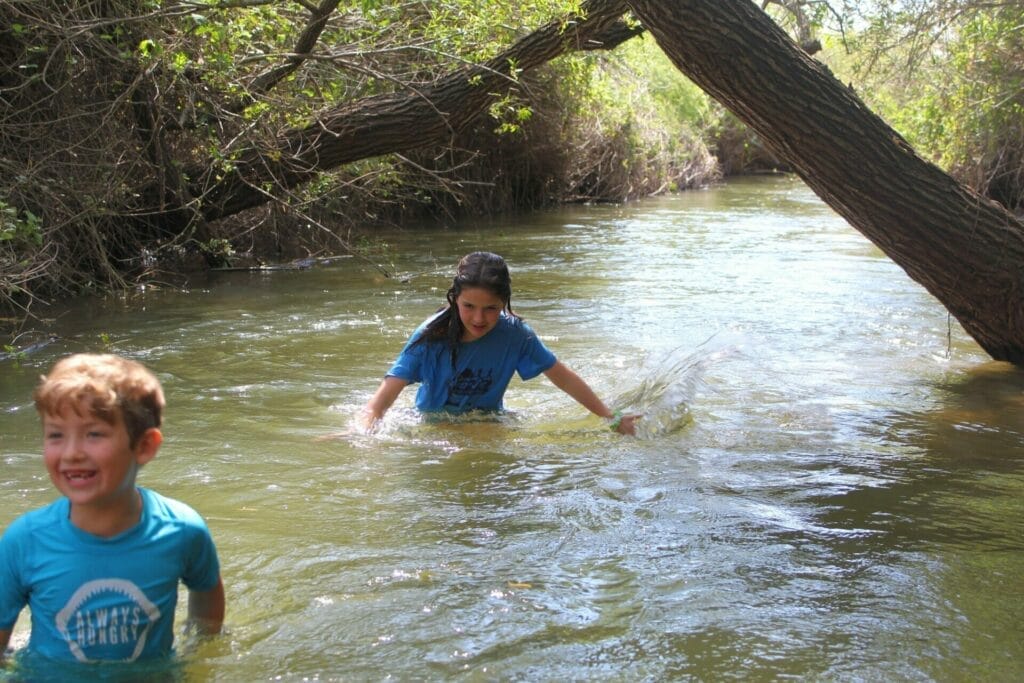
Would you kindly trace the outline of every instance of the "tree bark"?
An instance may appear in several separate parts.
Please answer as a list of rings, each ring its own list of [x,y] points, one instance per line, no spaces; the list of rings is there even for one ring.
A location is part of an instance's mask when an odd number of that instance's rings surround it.
[[[806,54],[750,0],[627,0],[630,7],[678,68],[761,136],[822,199],[936,297],[991,357],[1024,366],[1024,224],[1001,206],[967,189],[935,166],[920,158],[901,136],[867,108],[854,92],[836,79],[827,68]]]

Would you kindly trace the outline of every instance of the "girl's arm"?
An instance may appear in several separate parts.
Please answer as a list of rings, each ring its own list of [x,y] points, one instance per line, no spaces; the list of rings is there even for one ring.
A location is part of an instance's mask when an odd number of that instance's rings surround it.
[[[188,608],[188,620],[195,625],[200,633],[211,635],[219,633],[223,624],[225,613],[225,594],[222,579],[218,578],[218,583],[214,588],[208,591],[189,591]]]
[[[602,418],[613,419],[614,414],[593,391],[585,381],[560,361],[556,361],[554,365],[543,373],[550,381],[592,413]],[[622,417],[617,429],[621,434],[635,435],[635,422],[638,416],[629,415]]]
[[[393,376],[386,376],[372,398],[368,402],[363,410],[362,417],[363,426],[367,431],[371,431],[383,417],[385,413],[391,406],[408,383],[407,381]]]

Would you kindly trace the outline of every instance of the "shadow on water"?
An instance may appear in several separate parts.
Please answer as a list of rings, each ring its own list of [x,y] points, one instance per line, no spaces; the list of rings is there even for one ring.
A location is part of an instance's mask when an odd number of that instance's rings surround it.
[[[941,680],[1018,680],[1024,671],[1024,652],[1019,635],[1023,617],[1019,563],[1024,547],[1019,525],[1024,509],[1024,371],[1004,363],[984,363],[934,385],[938,401],[915,412],[905,410],[848,416],[871,447],[831,457],[832,482],[861,482],[856,485],[779,492],[797,508],[811,509],[816,532],[773,534],[830,560],[813,571],[845,577],[849,585],[841,602],[830,600],[833,609],[842,604],[853,640],[873,649],[879,659],[888,660],[901,652],[906,665],[903,675]],[[870,621],[898,625],[883,629],[894,636],[883,642],[863,626]],[[819,467],[816,456],[804,456],[805,467]],[[939,630],[950,634],[947,640],[935,640],[929,636]],[[974,660],[969,653],[982,649],[992,654]],[[833,674],[855,671],[836,664]]]
[[[978,550],[1024,550],[1024,536],[1006,535],[1005,520],[1018,520],[1024,502],[1024,371],[1005,363],[987,363],[970,369],[964,375],[936,383],[937,403],[918,412],[901,411],[880,414],[860,426],[865,438],[879,446],[874,452],[860,452],[849,458],[849,468],[875,478],[877,484],[846,492],[828,519],[847,528],[854,526],[892,535],[896,546],[908,550],[932,547]],[[913,445],[912,456],[893,457],[885,446],[892,444]]]

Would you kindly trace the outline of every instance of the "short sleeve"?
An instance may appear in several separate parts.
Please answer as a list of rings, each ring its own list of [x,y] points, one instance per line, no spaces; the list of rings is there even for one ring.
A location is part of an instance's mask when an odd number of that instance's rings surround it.
[[[180,579],[189,590],[206,591],[215,587],[220,576],[219,561],[214,543],[206,522],[196,510],[183,502],[163,496],[148,489],[140,488],[145,500],[147,513],[155,527],[151,534],[160,533],[159,529],[175,529],[173,547],[180,569]]]
[[[213,589],[217,584],[220,577],[220,566],[216,548],[211,535],[205,523],[200,518],[199,523],[192,528],[193,535],[187,565],[181,579],[188,589],[198,591],[205,591]]]
[[[23,544],[19,541],[24,538],[24,524],[22,520],[15,520],[0,539],[0,629],[9,630],[13,627],[21,611],[28,603],[28,591],[22,579]]]
[[[387,372],[385,376],[392,376],[404,380],[410,384],[423,381],[423,358],[428,345],[416,342],[419,338],[419,329],[408,341],[391,367]]]
[[[528,380],[550,369],[557,361],[556,357],[541,341],[530,327],[524,323],[521,323],[524,332],[523,347],[516,368],[517,372],[523,380]]]

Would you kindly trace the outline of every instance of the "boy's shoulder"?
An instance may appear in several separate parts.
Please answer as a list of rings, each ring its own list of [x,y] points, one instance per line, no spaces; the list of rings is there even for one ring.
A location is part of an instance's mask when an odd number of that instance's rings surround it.
[[[3,537],[12,538],[19,536],[30,536],[40,529],[52,529],[55,525],[59,525],[62,519],[66,519],[68,512],[67,499],[62,497],[46,505],[27,511],[14,520],[3,533]]]
[[[40,533],[53,534],[65,526],[64,522],[69,517],[69,506],[67,498],[62,497],[44,506],[28,511],[19,516],[3,531],[2,536],[6,542],[13,542],[17,539],[31,539]],[[143,499],[146,518],[160,526],[189,527],[205,531],[207,527],[206,522],[196,510],[184,502],[169,497],[147,488],[139,487],[139,492]]]
[[[139,492],[143,499],[144,507],[147,517],[166,523],[205,527],[205,522],[202,517],[194,508],[179,500],[169,497],[147,488],[139,487]]]

